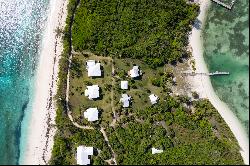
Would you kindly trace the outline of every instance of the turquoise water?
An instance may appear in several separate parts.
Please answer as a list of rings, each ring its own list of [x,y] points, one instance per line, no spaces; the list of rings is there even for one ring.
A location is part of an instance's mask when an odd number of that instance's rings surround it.
[[[204,57],[206,62],[208,66],[209,71],[226,71],[230,72],[230,76],[223,76],[211,77],[211,81],[216,93],[222,101],[226,103],[240,120],[245,128],[245,130],[249,136],[249,65],[249,18],[249,0],[237,0],[232,10],[230,11],[224,8],[213,3],[208,13],[207,21],[205,27],[203,34],[204,42]]]
[[[18,164],[18,159],[20,156],[20,136],[25,137],[25,131],[21,133],[21,124],[25,126],[25,121],[22,121],[24,116],[30,113],[33,96],[34,75],[35,75],[41,41],[48,8],[49,0],[0,0],[0,143],[1,147],[0,156],[0,164]],[[249,9],[249,0],[238,0],[232,11],[229,11],[219,6],[213,4],[209,11],[204,33],[204,44],[205,54],[204,56],[210,71],[229,71],[231,75],[227,76],[212,77],[212,83],[214,88],[220,99],[226,102],[234,112],[248,131],[249,127],[249,117],[248,113],[249,107],[249,58],[248,54],[249,38],[249,26],[248,28],[249,19],[248,15]],[[27,121],[29,118],[25,118]]]
[[[21,132],[21,126],[23,118],[31,110],[31,106],[33,93],[34,77],[36,70],[37,62],[39,58],[39,50],[41,42],[44,25],[46,21],[46,17],[49,0],[0,0],[0,144],[1,148],[0,153],[0,164],[18,164],[18,159],[20,155],[20,148],[19,148]]]

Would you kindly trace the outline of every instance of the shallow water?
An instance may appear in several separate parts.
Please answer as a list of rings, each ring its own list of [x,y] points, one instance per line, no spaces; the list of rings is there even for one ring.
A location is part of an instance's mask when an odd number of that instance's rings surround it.
[[[249,136],[249,65],[249,48],[248,50],[249,42],[249,6],[248,8],[249,2],[248,0],[241,0],[236,2],[231,11],[212,3],[210,10],[208,12],[207,21],[203,32],[204,46],[204,57],[210,72],[219,71],[226,71],[231,73],[227,76],[217,76],[211,77],[211,80],[214,90],[221,100],[225,102],[240,120]]]
[[[19,146],[21,133],[21,125],[24,115],[31,110],[31,106],[33,93],[34,75],[35,75],[39,51],[39,47],[41,43],[42,34],[46,20],[47,9],[49,0],[0,0],[0,76],[0,143],[1,147],[0,154],[0,164],[18,164],[18,159],[20,154],[20,150]]]

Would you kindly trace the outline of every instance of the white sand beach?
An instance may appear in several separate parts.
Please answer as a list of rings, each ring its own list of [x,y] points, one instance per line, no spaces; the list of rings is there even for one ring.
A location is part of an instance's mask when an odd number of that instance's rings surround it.
[[[21,164],[43,165],[47,163],[51,156],[51,152],[53,147],[53,138],[56,130],[53,126],[55,123],[55,118],[56,112],[53,97],[56,93],[57,88],[56,84],[58,72],[58,61],[63,48],[61,43],[60,38],[56,37],[55,29],[58,27],[63,28],[65,24],[66,17],[67,11],[67,0],[50,0],[50,7],[48,15],[47,26],[45,26],[45,30],[42,45],[41,53],[38,66],[36,78],[35,89],[36,89],[34,102],[32,108],[33,108],[31,118],[30,124],[28,128],[27,145],[26,150],[24,153],[24,158]]]
[[[62,48],[62,44],[59,38],[56,37],[55,29],[58,27],[64,27],[67,12],[66,11],[68,0],[51,0],[50,5],[50,9],[46,28],[43,40],[43,46],[41,52],[38,69],[37,71],[36,90],[31,120],[28,134],[26,151],[24,155],[24,160],[22,164],[43,165],[47,163],[51,156],[51,151],[53,147],[53,138],[56,130],[53,126],[55,123],[55,117],[56,115],[55,106],[52,98],[56,93],[57,86],[56,85],[58,70],[58,62]],[[225,103],[222,102],[215,93],[211,84],[209,76],[204,76],[199,75],[195,76],[189,76],[188,78],[191,84],[193,90],[199,93],[200,97],[209,99],[213,105],[218,111],[230,128],[238,141],[241,148],[240,152],[244,160],[245,164],[249,164],[249,145],[247,136],[239,121]],[[193,51],[193,55],[196,65],[196,72],[208,72],[203,56],[201,30],[194,27],[190,36],[190,44]],[[210,0],[200,0],[201,8],[201,12],[198,18],[203,24],[205,22],[206,10],[209,6]]]
[[[215,93],[212,86],[209,76],[201,75],[197,75],[195,76],[188,76],[188,79],[191,84],[191,88],[192,90],[197,92],[201,98],[208,98],[213,105],[218,111],[222,117],[228,125],[236,138],[241,148],[240,152],[243,158],[245,164],[249,165],[249,140],[246,133],[243,128],[243,127],[239,121],[233,113],[225,103],[221,101]],[[209,0],[200,0],[199,2],[201,11],[198,17],[198,19],[201,23],[201,27],[200,29],[193,28],[192,33],[190,36],[190,44],[192,48],[192,54],[195,61],[196,72],[202,72],[207,73],[208,71],[206,64],[203,57],[202,32],[202,29],[205,22],[207,10],[209,8],[211,1]]]

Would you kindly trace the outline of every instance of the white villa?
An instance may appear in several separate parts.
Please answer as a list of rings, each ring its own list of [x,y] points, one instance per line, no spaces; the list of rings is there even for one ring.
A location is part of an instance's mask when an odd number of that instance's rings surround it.
[[[127,90],[128,88],[128,81],[121,81],[121,89],[123,89]]]
[[[99,92],[99,88],[100,89],[98,85],[93,85],[91,86],[87,86],[87,89],[85,91],[85,96],[89,98],[90,100],[95,99],[100,97],[99,94],[100,96]]]
[[[84,112],[84,116],[87,120],[92,122],[93,121],[99,120],[98,119],[98,109],[96,108],[89,108]]]
[[[154,94],[151,94],[149,97],[152,104],[156,104],[158,101],[159,97]]]
[[[86,68],[88,71],[88,77],[100,77],[102,74],[101,69],[101,65],[100,63],[96,63],[95,60],[88,60],[86,63]]]
[[[120,98],[120,102],[124,103],[123,104],[124,109],[125,107],[129,107],[131,97],[126,94],[122,94],[122,98]]]
[[[88,147],[80,146],[78,147],[77,148],[77,164],[80,165],[86,165],[90,164],[90,162],[89,155],[93,155],[93,147]]]
[[[161,153],[163,152],[163,150],[159,150],[153,147],[152,150],[152,154]]]
[[[141,74],[142,76],[142,72],[139,68],[139,66],[133,66],[133,67],[128,73],[128,74],[131,78],[135,78],[140,76]]]

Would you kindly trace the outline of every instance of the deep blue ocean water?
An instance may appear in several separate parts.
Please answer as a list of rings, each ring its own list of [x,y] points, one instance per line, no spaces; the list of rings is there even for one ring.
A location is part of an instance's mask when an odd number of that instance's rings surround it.
[[[211,81],[214,89],[219,98],[226,103],[234,113],[239,119],[244,127],[247,134],[249,135],[249,0],[237,0],[232,10],[228,10],[222,7],[212,3],[210,10],[208,12],[206,24],[204,28],[203,34],[204,44],[204,57],[208,67],[209,71],[213,72],[217,70],[230,72],[230,76],[223,76],[211,77]]]
[[[20,144],[21,129],[22,119],[31,108],[33,97],[34,76],[36,72],[37,63],[39,58],[39,50],[45,23],[46,23],[49,0],[0,0],[0,148],[1,146],[0,155],[0,164],[18,164],[18,160],[20,153],[19,142]]]

